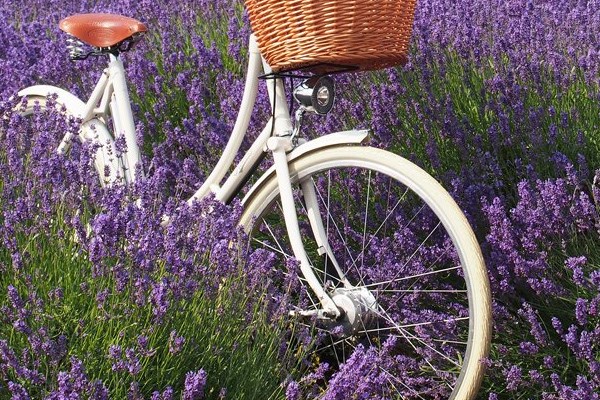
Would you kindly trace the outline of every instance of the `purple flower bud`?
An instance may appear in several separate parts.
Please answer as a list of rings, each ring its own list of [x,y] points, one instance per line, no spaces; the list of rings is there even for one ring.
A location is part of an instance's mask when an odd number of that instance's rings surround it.
[[[182,394],[182,400],[198,400],[203,398],[206,384],[207,377],[207,373],[202,369],[194,373],[191,371],[186,374],[183,393]]]
[[[185,338],[182,336],[178,336],[176,331],[174,330],[170,332],[169,343],[169,351],[171,354],[175,354],[179,353],[182,349],[185,342]]]
[[[28,393],[20,384],[10,381],[8,383],[8,388],[12,396],[11,395],[11,400],[30,400],[29,394]]]
[[[296,381],[290,381],[287,386],[286,391],[286,400],[300,400],[301,398],[301,391],[299,383]]]
[[[516,391],[521,383],[522,381],[522,372],[520,367],[516,365],[512,365],[506,372],[505,370],[505,376],[507,384],[507,390],[512,391]]]
[[[575,305],[575,315],[577,320],[580,325],[586,325],[588,313],[587,312],[588,307],[588,303],[585,299],[579,298],[578,298]]]

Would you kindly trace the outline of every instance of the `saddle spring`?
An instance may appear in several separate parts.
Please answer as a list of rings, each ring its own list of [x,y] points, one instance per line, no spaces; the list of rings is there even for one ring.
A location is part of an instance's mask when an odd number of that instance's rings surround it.
[[[143,36],[145,32],[138,32],[111,47],[96,47],[88,45],[75,37],[69,34],[66,40],[67,42],[67,48],[69,51],[69,56],[72,61],[87,59],[90,56],[95,56],[109,54],[117,55],[119,53],[129,51]]]
[[[73,36],[69,35],[67,39],[66,38],[67,44],[67,48],[69,51],[69,58],[73,61],[79,60],[83,60],[87,58],[91,55],[97,53],[97,50],[92,48],[88,45]]]

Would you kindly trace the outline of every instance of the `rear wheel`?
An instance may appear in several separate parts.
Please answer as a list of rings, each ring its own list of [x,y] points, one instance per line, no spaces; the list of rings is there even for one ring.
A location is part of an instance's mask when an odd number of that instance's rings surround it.
[[[344,146],[323,149],[292,161],[289,166],[304,245],[314,273],[343,315],[336,320],[316,318],[302,320],[315,336],[313,360],[326,361],[338,371],[329,377],[330,390],[345,391],[345,396],[362,395],[369,397],[424,399],[470,399],[476,395],[484,370],[481,360],[488,354],[491,331],[491,316],[489,283],[478,243],[465,217],[447,192],[429,175],[409,161],[381,149],[356,146]],[[289,277],[299,272],[285,269],[293,255],[288,244],[276,178],[274,173],[247,202],[242,223],[250,234],[252,247],[268,249],[278,256],[271,279],[280,295],[290,297],[290,311],[295,315],[314,315],[321,306],[301,275],[295,293],[289,293]],[[301,189],[303,181],[314,187],[319,211],[329,248],[317,240],[307,216],[306,185]]]
[[[98,124],[91,124],[89,128],[82,129],[78,117],[78,110],[72,110],[51,95],[46,96],[36,95],[28,95],[23,98],[21,103],[15,109],[21,116],[29,118],[29,129],[41,129],[45,130],[46,139],[49,151],[69,156],[73,146],[85,143],[89,145],[94,167],[98,175],[100,183],[102,186],[118,182],[123,176],[123,170],[121,161],[117,153],[112,136]]]

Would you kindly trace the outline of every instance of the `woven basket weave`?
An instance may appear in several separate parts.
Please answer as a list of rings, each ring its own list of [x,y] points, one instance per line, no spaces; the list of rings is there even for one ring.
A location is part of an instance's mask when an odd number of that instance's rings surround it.
[[[416,0],[245,0],[252,28],[262,54],[275,72],[283,72],[300,69],[322,73],[343,69],[366,70],[379,69],[405,63],[414,16]]]

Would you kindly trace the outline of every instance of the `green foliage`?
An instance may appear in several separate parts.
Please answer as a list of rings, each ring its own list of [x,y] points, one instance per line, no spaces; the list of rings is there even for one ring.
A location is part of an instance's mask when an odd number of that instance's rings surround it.
[[[35,359],[36,367],[48,379],[45,388],[32,393],[41,398],[53,389],[59,372],[69,370],[71,356],[84,361],[87,375],[92,380],[101,380],[110,391],[111,398],[126,398],[132,381],[138,382],[141,390],[148,398],[155,389],[161,391],[171,385],[177,394],[182,389],[186,372],[204,369],[208,375],[206,398],[217,398],[222,387],[240,399],[281,398],[283,390],[282,383],[293,369],[295,361],[280,354],[284,329],[283,321],[268,321],[264,296],[259,293],[249,293],[242,274],[235,274],[223,280],[215,295],[198,291],[191,299],[181,300],[163,320],[157,322],[149,303],[137,307],[133,302],[135,287],[116,288],[113,276],[94,276],[93,267],[59,214],[47,233],[30,237],[21,233],[17,241],[20,249],[26,257],[21,268],[12,267],[10,255],[6,249],[0,249],[0,263],[3,269],[0,279],[0,293],[6,294],[9,285],[15,286],[30,313],[25,321],[33,332],[43,330],[49,339],[56,340],[63,334],[68,342],[68,351],[56,361],[47,356]],[[1,323],[0,336],[26,360],[34,349],[27,336],[8,323]],[[134,350],[139,362],[139,372],[118,371],[114,369],[119,359],[110,357],[111,346],[119,346],[124,361],[126,348]],[[10,307],[7,296],[0,297],[0,307]],[[177,337],[184,337],[185,341],[179,349],[174,342]],[[140,349],[139,338],[148,337],[145,349]],[[107,300],[99,301],[97,297],[104,292]],[[17,378],[26,388],[29,382]]]

